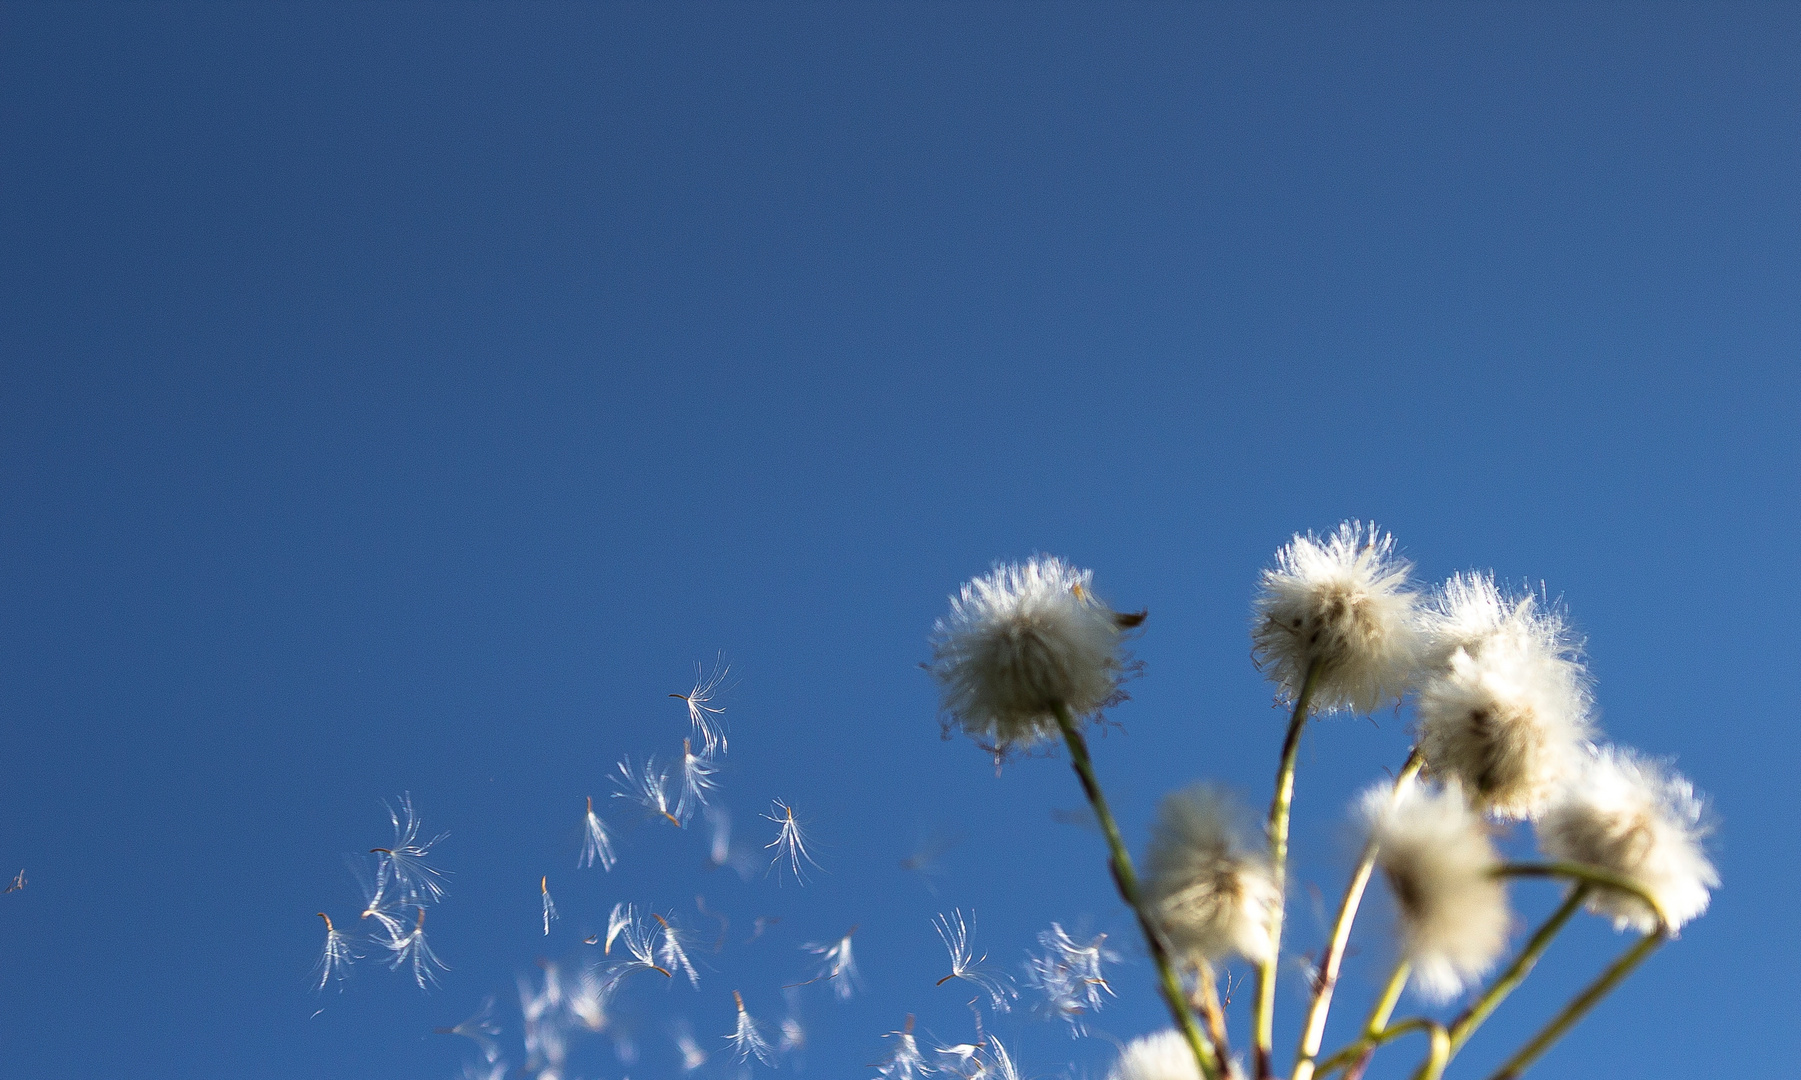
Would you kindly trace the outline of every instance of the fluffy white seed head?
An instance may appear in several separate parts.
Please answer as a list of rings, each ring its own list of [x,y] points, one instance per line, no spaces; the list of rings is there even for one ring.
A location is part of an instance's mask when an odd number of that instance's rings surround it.
[[[1419,597],[1407,587],[1410,564],[1395,554],[1393,538],[1376,527],[1351,521],[1324,538],[1297,535],[1276,553],[1275,566],[1265,570],[1253,611],[1253,652],[1261,669],[1290,700],[1299,694],[1310,666],[1315,670],[1314,708],[1321,711],[1369,712],[1404,695],[1420,661],[1423,641],[1415,615]]]
[[[1087,716],[1120,699],[1119,683],[1126,666],[1121,649],[1122,630],[1133,618],[1120,616],[1095,598],[1091,586],[1092,572],[1075,568],[1054,557],[1037,556],[1022,564],[1006,564],[965,584],[951,602],[951,612],[934,626],[932,673],[942,688],[942,707],[947,726],[956,725],[998,755],[1058,736],[1056,709],[1066,707],[1074,717]]]
[[[1109,1080],[1200,1080],[1201,1074],[1191,1047],[1181,1032],[1171,1028],[1135,1039],[1125,1046],[1109,1075]]]
[[[1504,885],[1490,873],[1499,863],[1482,818],[1469,805],[1455,779],[1438,788],[1414,783],[1397,795],[1389,784],[1378,784],[1361,797],[1361,811],[1379,848],[1378,861],[1398,909],[1401,956],[1412,964],[1415,989],[1431,1001],[1446,1001],[1490,969],[1505,945],[1510,921]]]
[[[1282,891],[1267,861],[1246,843],[1241,811],[1227,793],[1210,785],[1198,784],[1164,797],[1153,830],[1146,865],[1146,894],[1155,917],[1171,947],[1197,961],[1210,961],[1233,952],[1254,961],[1266,961],[1272,954],[1271,920],[1282,904]]]
[[[1472,800],[1481,808],[1507,819],[1533,819],[1555,798],[1592,734],[1591,699],[1579,648],[1558,612],[1540,610],[1531,595],[1505,599],[1486,576],[1457,577],[1448,582],[1426,622],[1437,669],[1424,679],[1418,694],[1419,744],[1431,774],[1459,779]]]
[[[1549,809],[1537,826],[1541,848],[1553,859],[1592,865],[1637,882],[1656,899],[1675,929],[1703,913],[1720,878],[1702,847],[1708,831],[1704,802],[1685,778],[1663,766],[1623,749],[1610,747],[1593,750],[1559,802]],[[1613,918],[1616,929],[1632,928],[1648,933],[1656,928],[1656,916],[1642,900],[1620,890],[1600,889],[1588,905],[1590,910]]]

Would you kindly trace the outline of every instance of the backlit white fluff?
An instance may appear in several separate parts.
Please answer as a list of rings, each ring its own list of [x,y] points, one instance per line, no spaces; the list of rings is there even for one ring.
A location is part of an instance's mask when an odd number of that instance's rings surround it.
[[[1417,595],[1406,587],[1410,564],[1395,555],[1392,536],[1352,520],[1325,538],[1298,535],[1276,553],[1275,566],[1265,570],[1253,613],[1253,653],[1264,672],[1290,700],[1298,695],[1310,666],[1315,666],[1314,708],[1319,711],[1346,709],[1368,713],[1404,694],[1420,660],[1423,639],[1416,621]]]
[[[1568,787],[1566,797],[1548,811],[1538,825],[1540,845],[1552,859],[1593,865],[1638,882],[1657,900],[1675,929],[1703,913],[1720,878],[1702,848],[1707,832],[1703,802],[1686,779],[1663,766],[1624,749],[1609,747],[1593,751]],[[1619,890],[1599,889],[1588,909],[1613,918],[1616,929],[1631,927],[1646,933],[1656,929],[1656,916],[1642,900]]]
[[[1390,784],[1376,784],[1361,797],[1362,813],[1379,848],[1378,863],[1390,887],[1399,915],[1401,956],[1413,965],[1414,986],[1428,1000],[1447,1001],[1491,967],[1505,945],[1510,918],[1503,883],[1490,873],[1499,863],[1481,817],[1471,808],[1454,779],[1438,789],[1415,783],[1396,796]]]
[[[1065,706],[1074,717],[1085,717],[1116,701],[1124,662],[1121,653],[1122,618],[1093,596],[1090,571],[1077,569],[1054,557],[1038,556],[1022,564],[1006,564],[965,584],[951,603],[951,612],[934,626],[932,674],[941,684],[946,725],[955,724],[991,751],[1002,753],[1059,735],[1055,709]]]
[[[1134,1039],[1125,1046],[1109,1075],[1109,1080],[1200,1080],[1201,1074],[1192,1049],[1182,1033],[1172,1028]]]
[[[1426,620],[1435,659],[1442,658],[1437,670],[1424,679],[1418,694],[1419,744],[1430,774],[1459,779],[1475,804],[1506,819],[1535,818],[1555,797],[1592,733],[1588,684],[1578,647],[1558,613],[1539,610],[1531,594],[1514,600],[1503,597],[1487,577],[1452,577]]]
[[[1146,865],[1146,893],[1152,912],[1172,948],[1198,961],[1210,961],[1234,952],[1256,962],[1267,960],[1272,954],[1271,919],[1282,903],[1282,890],[1273,879],[1268,861],[1245,844],[1239,809],[1226,793],[1204,783],[1165,796],[1153,829]]]

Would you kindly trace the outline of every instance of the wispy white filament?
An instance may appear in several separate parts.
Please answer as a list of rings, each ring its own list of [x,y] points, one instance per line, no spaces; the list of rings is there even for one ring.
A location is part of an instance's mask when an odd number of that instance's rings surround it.
[[[1266,857],[1256,852],[1247,841],[1241,811],[1225,792],[1210,785],[1198,784],[1163,798],[1153,830],[1146,866],[1146,896],[1153,913],[1171,947],[1199,963],[1235,953],[1255,962],[1269,959],[1272,950],[1271,921],[1283,902],[1281,886],[1274,880]]]
[[[593,809],[592,797],[588,797],[584,822],[583,845],[578,861],[578,868],[589,867],[598,862],[603,870],[610,871],[616,860],[609,835],[602,820]]]
[[[710,675],[700,675],[700,665],[696,666],[697,679],[689,694],[673,694],[669,696],[683,699],[686,703],[694,735],[701,740],[704,756],[710,760],[726,753],[727,745],[723,707],[714,707],[711,703],[729,673],[729,667],[717,660]]]
[[[1017,997],[1017,991],[1008,977],[985,964],[986,953],[976,957],[971,940],[971,924],[967,924],[959,909],[949,915],[939,914],[934,918],[934,925],[949,954],[951,972],[938,981],[939,986],[953,979],[969,982],[986,992],[995,1013],[1009,1012],[1011,1000]]]
[[[1004,564],[962,586],[948,616],[938,619],[932,635],[933,661],[929,669],[941,686],[945,725],[959,727],[992,753],[1004,754],[1059,735],[1056,709],[1065,708],[1075,717],[1085,717],[1116,701],[1125,664],[1121,651],[1122,618],[1093,596],[1090,571],[1079,570],[1054,557],[1038,556],[1022,564]]]
[[[817,868],[818,864],[809,853],[805,834],[796,818],[792,807],[781,800],[773,800],[774,813],[761,815],[767,820],[777,823],[779,827],[777,837],[764,847],[776,851],[769,868],[776,871],[786,862],[797,882],[804,885],[806,880],[802,865],[803,861]]]
[[[323,990],[334,978],[340,982],[349,976],[352,963],[361,956],[355,950],[351,939],[335,928],[329,917],[321,911],[317,916],[324,920],[327,930],[326,940],[321,957],[314,969],[320,978],[315,990]]]
[[[418,839],[421,823],[411,801],[409,792],[400,798],[398,807],[391,805],[387,807],[395,835],[390,847],[372,849],[380,858],[377,874],[378,881],[385,878],[394,882],[399,902],[411,906],[438,902],[444,897],[440,871],[425,861],[434,846],[444,840],[448,834],[440,834],[422,843]]]
[[[1702,846],[1708,831],[1704,803],[1687,780],[1667,767],[1621,748],[1609,747],[1591,752],[1563,796],[1537,825],[1541,847],[1551,858],[1595,866],[1638,883],[1657,900],[1675,929],[1703,913],[1720,878]],[[1612,918],[1616,927],[1649,932],[1656,927],[1656,916],[1641,899],[1619,890],[1602,889],[1595,893],[1588,908]]]
[[[848,1001],[863,985],[853,952],[852,939],[855,931],[855,926],[835,943],[808,943],[801,946],[804,950],[819,957],[819,965],[816,973],[811,981],[825,980],[831,988],[834,997],[840,1001]]]
[[[738,1062],[743,1063],[753,1056],[766,1065],[774,1065],[774,1053],[758,1024],[746,1010],[740,993],[734,990],[733,995],[737,1011],[736,1025],[733,1033],[724,1038],[731,1045]]]
[[[1389,783],[1377,784],[1362,795],[1361,811],[1379,848],[1378,864],[1389,884],[1400,919],[1400,955],[1412,965],[1414,985],[1427,1000],[1446,1001],[1491,967],[1504,947],[1510,922],[1504,884],[1491,873],[1500,864],[1481,818],[1468,803],[1455,779],[1438,788],[1414,783],[1397,794]]]
[[[1102,971],[1103,963],[1115,961],[1119,958],[1105,947],[1106,935],[1102,933],[1086,943],[1075,940],[1057,923],[1052,923],[1050,929],[1037,934],[1041,953],[1029,954],[1025,965],[1027,985],[1040,994],[1033,1010],[1045,1017],[1063,1020],[1069,1027],[1072,1038],[1087,1035],[1085,1016],[1101,1009],[1104,995],[1113,996],[1113,991]]]
[[[1297,697],[1311,668],[1315,679],[1313,704],[1316,711],[1347,709],[1366,714],[1404,695],[1420,661],[1424,642],[1415,616],[1419,597],[1407,587],[1410,564],[1395,554],[1392,536],[1351,520],[1325,538],[1298,535],[1276,553],[1274,566],[1265,570],[1253,611],[1253,652],[1260,667],[1288,700]]]

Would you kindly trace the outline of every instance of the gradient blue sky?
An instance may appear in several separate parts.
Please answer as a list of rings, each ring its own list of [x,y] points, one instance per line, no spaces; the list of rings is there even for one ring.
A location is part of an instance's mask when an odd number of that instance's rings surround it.
[[[808,1076],[860,1076],[908,1012],[945,1042],[973,1034],[928,920],[953,904],[977,911],[980,942],[1009,967],[1051,920],[1109,931],[1128,956],[1097,1030],[1129,1038],[1163,1022],[1092,833],[1053,818],[1080,798],[1061,759],[992,766],[964,740],[940,741],[924,637],[952,588],[996,559],[1047,550],[1096,568],[1102,594],[1151,616],[1136,650],[1148,668],[1096,755],[1136,840],[1160,792],[1208,776],[1265,800],[1282,723],[1248,657],[1247,608],[1258,569],[1290,534],[1360,515],[1391,528],[1428,581],[1471,566],[1560,595],[1587,639],[1610,735],[1676,761],[1714,800],[1723,886],[1713,908],[1543,1063],[1543,1076],[1778,1075],[1798,1059],[1794,722],[1801,202],[1801,10],[1770,5],[93,5],[0,4],[0,869],[30,883],[0,900],[0,1075],[93,1077],[452,1077],[466,1048],[433,1033],[496,992],[517,1062],[513,980],[539,957],[580,958],[580,939],[617,899],[690,913],[701,891],[743,937],[755,914],[783,916],[768,936],[713,957],[699,992],[634,984],[620,1008],[644,1047],[635,1077],[675,1076],[663,1024],[684,1015],[707,1045],[731,1027],[733,988],[768,1020],[806,965],[797,945],[855,925],[869,993],[842,1007],[807,987]],[[824,870],[808,888],[702,872],[703,837],[626,822],[615,872],[573,871],[581,808],[621,755],[676,750],[694,663],[733,663],[726,799],[751,843],[774,796],[811,822]],[[429,996],[365,963],[343,994],[308,992],[321,908],[349,921],[359,905],[341,856],[386,840],[381,800],[411,790],[453,876],[432,937],[453,969]],[[1347,800],[1406,753],[1406,715],[1320,723],[1304,747],[1292,944],[1316,945],[1310,890],[1341,887]],[[1451,1072],[1476,1078],[1622,943],[1586,920]],[[1015,1016],[998,1027],[1034,1078],[1106,1067],[1111,1045]],[[1342,1031],[1385,970],[1378,908],[1349,971]],[[932,833],[957,837],[936,896],[897,863]],[[578,1046],[572,1076],[626,1074],[602,1040]],[[536,919],[543,873],[566,916],[546,941]],[[1519,886],[1523,919],[1549,908],[1549,886]],[[1291,979],[1278,1043],[1290,1046],[1300,985]],[[1412,1068],[1412,1047],[1379,1059],[1378,1076]]]

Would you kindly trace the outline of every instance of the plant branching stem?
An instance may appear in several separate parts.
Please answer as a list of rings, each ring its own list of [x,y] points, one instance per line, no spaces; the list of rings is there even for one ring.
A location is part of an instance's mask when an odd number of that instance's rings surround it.
[[[1653,914],[1660,928],[1668,928],[1670,924],[1657,898],[1640,883],[1596,867],[1570,862],[1549,863],[1508,863],[1495,868],[1494,875],[1506,877],[1547,877],[1562,878],[1599,887],[1615,889],[1632,895],[1644,903]]]
[[[1067,708],[1060,705],[1057,710],[1058,723],[1070,752],[1072,766],[1096,815],[1109,848],[1111,872],[1120,895],[1136,915],[1158,974],[1161,991],[1177,1028],[1185,1036],[1205,1080],[1219,1080],[1221,1069],[1214,1048],[1200,1030],[1186,1000],[1161,934],[1149,917],[1141,898],[1138,882],[1129,853],[1093,770],[1085,739]]]
[[[1646,935],[1608,968],[1588,987],[1574,998],[1536,1035],[1494,1073],[1488,1080],[1517,1080],[1537,1058],[1547,1050],[1654,950],[1668,939],[1668,932],[1661,928]]]
[[[1376,1048],[1414,1031],[1425,1031],[1435,1042],[1438,1036],[1435,1032],[1444,1032],[1443,1026],[1428,1018],[1412,1017],[1391,1024],[1374,1033],[1364,1037],[1336,1052],[1320,1062],[1317,1075],[1322,1078],[1356,1063],[1359,1069],[1367,1064],[1367,1055],[1372,1054]]]
[[[1366,843],[1342,898],[1320,966],[1297,1054],[1292,1080],[1312,1080],[1315,1068],[1314,1063],[1321,1046],[1335,988],[1340,975],[1349,937],[1377,858],[1379,846],[1372,836]],[[1394,792],[1397,797],[1419,772],[1425,761],[1417,746],[1410,754],[1395,781]]]
[[[1578,882],[1571,890],[1564,902],[1533,934],[1516,958],[1476,1001],[1454,1020],[1449,1029],[1453,1055],[1458,1051],[1474,1032],[1530,973],[1555,936],[1578,910],[1592,892],[1592,885]]]
[[[1269,957],[1259,963],[1253,1023],[1253,1049],[1258,1080],[1269,1080],[1273,1075],[1272,1049],[1275,983],[1280,956],[1286,894],[1286,864],[1290,814],[1293,797],[1295,771],[1301,737],[1308,719],[1318,674],[1318,663],[1309,665],[1296,699],[1283,746],[1268,823],[1272,876],[1284,893],[1284,901],[1272,914],[1270,930],[1271,948]]]

